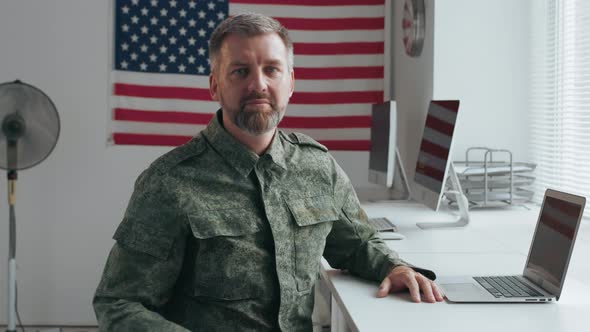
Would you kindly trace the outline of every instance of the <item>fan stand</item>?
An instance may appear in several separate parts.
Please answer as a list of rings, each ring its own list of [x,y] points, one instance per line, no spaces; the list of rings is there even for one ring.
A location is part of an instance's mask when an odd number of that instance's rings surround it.
[[[15,212],[16,194],[15,192],[16,188],[17,172],[13,163],[16,159],[17,149],[17,140],[7,140],[7,160],[11,161],[7,172],[9,215],[9,246],[8,269],[8,317],[7,332],[16,332],[16,276],[16,223]]]
[[[9,219],[9,231],[10,235],[8,269],[8,295],[9,300],[8,305],[8,319],[7,332],[16,332],[16,259],[15,255],[16,251],[16,232],[15,209],[15,204],[16,198],[15,191],[17,175],[17,171],[13,170],[9,170],[7,173],[8,183],[8,198],[10,214]]]

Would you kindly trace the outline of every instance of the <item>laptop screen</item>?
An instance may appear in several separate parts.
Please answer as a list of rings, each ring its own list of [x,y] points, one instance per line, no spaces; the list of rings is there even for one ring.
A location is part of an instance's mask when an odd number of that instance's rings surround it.
[[[530,269],[547,281],[557,286],[562,284],[562,279],[569,260],[569,256],[572,249],[577,226],[583,206],[581,205],[559,199],[551,196],[546,196],[540,215],[538,224],[531,248],[528,262],[526,268]]]

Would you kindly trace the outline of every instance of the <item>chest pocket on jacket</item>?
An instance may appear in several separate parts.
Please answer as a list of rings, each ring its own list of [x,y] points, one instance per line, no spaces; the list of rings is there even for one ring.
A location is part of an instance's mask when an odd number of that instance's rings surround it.
[[[260,249],[261,233],[261,220],[253,211],[246,209],[220,209],[216,210],[207,210],[187,214],[193,235],[197,240],[194,267],[194,290],[193,295],[223,300],[234,300],[259,297],[264,288],[265,279],[260,277],[260,268],[264,267],[265,261]]]
[[[326,195],[320,195],[296,199],[286,199],[290,211],[297,226],[294,235],[295,261],[297,288],[300,291],[307,291],[312,287],[317,278],[321,257],[323,253],[327,236],[331,230],[333,222],[338,219],[338,214],[333,204],[332,196]]]

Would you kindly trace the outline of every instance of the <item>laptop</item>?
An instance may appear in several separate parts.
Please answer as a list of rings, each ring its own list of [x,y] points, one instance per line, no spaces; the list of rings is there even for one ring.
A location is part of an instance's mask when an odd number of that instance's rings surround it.
[[[487,276],[441,277],[438,282],[450,302],[549,302],[559,300],[571,255],[585,205],[586,198],[554,190],[547,189],[544,198],[523,274],[514,276]]]

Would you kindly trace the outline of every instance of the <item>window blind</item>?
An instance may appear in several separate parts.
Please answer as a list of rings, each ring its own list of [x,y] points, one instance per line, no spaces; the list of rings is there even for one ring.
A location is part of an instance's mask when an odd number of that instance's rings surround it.
[[[530,84],[529,103],[530,107],[529,150],[532,161],[537,163],[534,200],[540,203],[546,188],[561,190],[584,196],[590,200],[590,0],[536,0],[531,2],[531,39]]]

